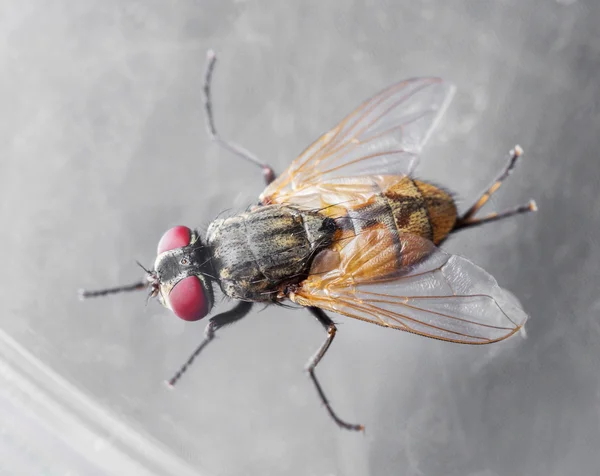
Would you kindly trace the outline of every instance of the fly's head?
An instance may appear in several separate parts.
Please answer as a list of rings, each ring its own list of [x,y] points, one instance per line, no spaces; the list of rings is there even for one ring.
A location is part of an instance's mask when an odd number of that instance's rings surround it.
[[[166,231],[159,242],[153,271],[147,270],[150,292],[150,297],[157,297],[161,304],[172,311],[177,316],[186,321],[196,321],[208,315],[213,305],[214,300],[212,286],[209,279],[210,269],[210,260],[209,249],[204,245],[196,232],[184,226],[177,226]]]

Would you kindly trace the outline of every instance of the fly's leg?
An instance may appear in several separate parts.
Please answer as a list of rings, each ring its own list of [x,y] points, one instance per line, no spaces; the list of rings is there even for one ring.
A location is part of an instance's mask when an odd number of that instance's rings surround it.
[[[504,181],[514,170],[518,162],[518,159],[523,156],[523,151],[521,147],[517,145],[514,149],[509,152],[509,162],[505,168],[492,184],[482,195],[470,209],[459,220],[466,221],[472,220],[474,216],[487,202],[490,198],[501,186]]]
[[[349,430],[358,431],[364,431],[364,426],[360,424],[350,424],[339,418],[333,410],[315,374],[315,368],[326,353],[330,346],[335,336],[337,329],[333,321],[327,316],[325,312],[318,308],[310,306],[309,310],[327,331],[327,337],[315,354],[309,361],[306,368],[315,386],[321,400],[325,406],[329,414],[339,427]]]
[[[506,167],[491,185],[468,211],[461,217],[457,221],[453,231],[475,226],[506,218],[512,216],[533,211],[537,211],[537,207],[533,199],[527,204],[523,205],[498,213],[492,213],[480,218],[474,217],[488,201],[493,194],[499,189],[504,181],[514,170],[519,158],[523,155],[523,149],[517,145],[509,154],[509,161]]]
[[[246,316],[252,307],[252,303],[243,301],[240,301],[235,307],[230,310],[217,315],[211,318],[204,332],[204,338],[200,344],[184,364],[178,371],[167,383],[171,388],[176,384],[191,365],[195,359],[215,336],[215,332],[222,327],[233,323],[241,319]]]
[[[112,294],[142,290],[150,287],[150,293],[147,298],[149,298],[154,295],[155,291],[155,274],[146,268],[138,261],[137,263],[146,273],[146,278],[138,282],[132,284],[119,286],[111,288],[107,288],[93,291],[80,289],[79,292],[79,296],[81,300],[96,297],[101,297]]]
[[[489,214],[483,217],[469,220],[470,221],[465,221],[459,220],[452,231],[455,231],[496,221],[513,216],[538,210],[537,206],[534,200],[530,200],[528,204],[523,205],[512,208],[499,213],[495,212]]]
[[[213,73],[217,58],[214,51],[209,50],[207,54],[207,65],[206,69],[203,89],[204,93],[204,101],[208,132],[212,140],[216,142],[222,147],[241,158],[252,163],[261,168],[266,184],[268,185],[277,178],[274,171],[269,165],[262,162],[254,155],[242,147],[234,143],[221,138],[216,129],[214,122],[211,91],[211,82]]]
[[[148,280],[144,280],[128,285],[124,285],[116,287],[90,291],[91,290],[79,290],[79,295],[82,300],[95,297],[100,297],[112,294],[142,290],[147,288],[149,284]]]

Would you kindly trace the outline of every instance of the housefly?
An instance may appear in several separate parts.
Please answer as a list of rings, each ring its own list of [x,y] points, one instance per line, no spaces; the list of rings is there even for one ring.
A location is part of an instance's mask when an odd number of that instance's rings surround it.
[[[196,321],[210,314],[214,304],[213,286],[218,286],[225,295],[238,301],[232,309],[209,319],[203,341],[169,383],[173,386],[221,327],[244,318],[254,303],[293,303],[307,308],[324,328],[327,336],[306,368],[328,413],[342,429],[363,430],[363,425],[347,423],[336,415],[314,372],[336,335],[336,326],[326,312],[333,312],[385,327],[455,343],[488,344],[506,339],[521,329],[528,317],[515,297],[500,287],[493,277],[467,259],[441,251],[438,246],[457,231],[536,210],[534,202],[498,213],[480,216],[481,209],[515,167],[523,151],[518,145],[511,151],[507,165],[486,192],[461,216],[450,192],[412,176],[422,148],[450,102],[455,88],[438,77],[423,77],[397,82],[368,100],[310,146],[277,178],[272,168],[241,147],[221,138],[214,125],[210,87],[216,56],[209,51],[204,87],[205,107],[210,138],[239,157],[261,167],[267,185],[256,204],[244,213],[212,221],[205,236],[183,225],[169,229],[160,239],[153,269],[147,270],[145,279],[131,285],[97,291],[82,291],[82,298],[143,289],[183,320]]]

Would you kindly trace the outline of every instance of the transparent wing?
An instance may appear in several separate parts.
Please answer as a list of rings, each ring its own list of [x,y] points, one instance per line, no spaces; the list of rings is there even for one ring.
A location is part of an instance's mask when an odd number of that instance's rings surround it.
[[[454,87],[439,78],[417,78],[403,81],[387,88],[365,102],[334,128],[322,136],[293,161],[289,168],[264,190],[260,197],[261,203],[276,203],[293,202],[294,195],[305,189],[325,183],[336,183],[351,177],[370,175],[410,175],[422,149],[452,98]]]
[[[442,252],[427,240],[413,235],[401,234],[399,244],[386,229],[373,229],[346,241],[335,250],[327,250],[315,260],[310,275],[292,299],[305,306],[314,306],[380,325],[456,343],[485,344],[502,340],[514,334],[525,324],[527,316],[514,296],[499,286],[494,278],[482,269],[464,258]]]

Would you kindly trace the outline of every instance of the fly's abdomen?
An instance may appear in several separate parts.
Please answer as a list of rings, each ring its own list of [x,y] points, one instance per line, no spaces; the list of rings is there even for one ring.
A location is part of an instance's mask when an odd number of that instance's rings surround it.
[[[217,220],[211,224],[207,233],[207,244],[211,249],[213,266],[225,294],[236,299],[255,301],[271,301],[283,285],[301,281],[305,277],[315,253],[331,243],[336,228],[333,220],[315,212],[304,212],[289,207],[274,205],[258,207],[252,211],[229,218]]]
[[[457,218],[457,210],[455,202],[449,193],[431,184],[415,180],[414,182],[424,199],[432,229],[434,243],[438,244],[444,240],[455,226]]]
[[[456,221],[457,213],[455,204],[451,196],[443,190],[433,185],[421,181],[413,180],[409,177],[402,177],[399,181],[389,187],[381,193],[373,196],[367,201],[350,209],[348,215],[353,221],[354,230],[357,234],[373,226],[383,225],[394,234],[403,233],[408,233],[428,239],[438,244],[444,240],[453,228]]]

